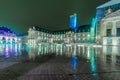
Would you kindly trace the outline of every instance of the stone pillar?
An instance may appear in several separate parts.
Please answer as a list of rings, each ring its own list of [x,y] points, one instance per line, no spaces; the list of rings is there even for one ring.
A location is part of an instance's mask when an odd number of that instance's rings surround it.
[[[106,34],[107,30],[106,32],[107,28],[106,27],[107,23],[105,23],[104,35],[104,36],[108,36]]]
[[[117,32],[116,29],[117,31],[116,25],[116,21],[114,21],[113,24],[113,36],[116,36]]]

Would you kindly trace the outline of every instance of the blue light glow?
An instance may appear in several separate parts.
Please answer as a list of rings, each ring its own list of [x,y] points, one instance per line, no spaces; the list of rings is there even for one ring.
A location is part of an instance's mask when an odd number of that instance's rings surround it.
[[[97,75],[96,72],[97,71],[96,67],[96,63],[94,59],[94,57],[92,57],[91,61],[91,65],[92,71],[94,74],[92,75],[96,76]]]
[[[91,24],[90,37],[90,42],[93,43],[95,42],[95,35],[96,31],[97,27],[96,29],[97,25],[97,18],[93,18]]]
[[[78,29],[77,22],[77,14],[73,14],[75,15],[71,15],[70,18],[70,26],[73,30],[77,30]]]
[[[72,62],[73,69],[76,70],[77,66],[77,57],[75,57],[77,56],[73,57]]]
[[[96,27],[97,19],[98,18],[93,18],[92,21],[92,27],[96,28],[94,27]]]
[[[95,54],[95,50],[93,48],[89,49],[91,50],[91,56],[90,60],[91,64],[91,69],[93,73],[92,75],[96,77],[97,77],[98,73],[97,75],[97,67]]]

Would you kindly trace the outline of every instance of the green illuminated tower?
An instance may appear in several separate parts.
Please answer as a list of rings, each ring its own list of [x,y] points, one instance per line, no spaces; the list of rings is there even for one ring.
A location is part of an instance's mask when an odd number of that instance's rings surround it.
[[[96,25],[96,20],[97,22],[96,18],[93,18],[92,21],[90,32],[90,41],[91,43],[95,43],[95,35],[96,37],[95,33]]]

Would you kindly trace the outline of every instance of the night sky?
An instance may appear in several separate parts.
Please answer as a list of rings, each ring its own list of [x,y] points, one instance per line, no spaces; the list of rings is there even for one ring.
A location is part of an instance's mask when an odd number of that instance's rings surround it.
[[[52,30],[65,29],[69,28],[69,16],[74,13],[77,13],[78,15],[78,24],[81,25],[85,24],[89,24],[93,16],[94,18],[95,14],[97,5],[98,6],[110,0],[0,0],[0,26],[7,26],[7,27],[12,29],[19,33],[26,33],[29,27],[34,26],[41,26],[43,28]]]

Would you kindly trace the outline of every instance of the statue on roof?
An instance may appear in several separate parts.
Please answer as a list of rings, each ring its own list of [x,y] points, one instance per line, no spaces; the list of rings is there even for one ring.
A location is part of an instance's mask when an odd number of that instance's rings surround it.
[[[108,8],[106,12],[106,15],[110,15],[108,14],[112,13],[112,9],[110,8]]]

